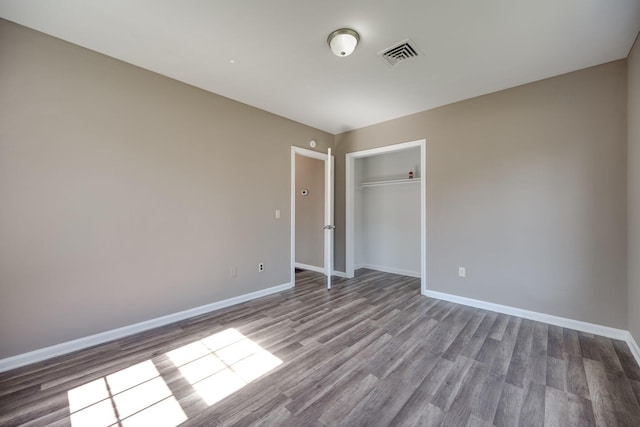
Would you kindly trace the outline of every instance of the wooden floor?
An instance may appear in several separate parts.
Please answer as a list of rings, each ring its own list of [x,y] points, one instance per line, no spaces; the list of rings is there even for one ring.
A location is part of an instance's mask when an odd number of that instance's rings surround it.
[[[355,279],[335,281],[332,291],[325,290],[319,273],[299,272],[295,289],[42,363],[0,374],[0,425],[71,425],[78,426],[123,425],[269,425],[301,426],[328,425],[566,426],[640,426],[640,370],[624,342],[424,297],[419,294],[419,279],[363,270]]]

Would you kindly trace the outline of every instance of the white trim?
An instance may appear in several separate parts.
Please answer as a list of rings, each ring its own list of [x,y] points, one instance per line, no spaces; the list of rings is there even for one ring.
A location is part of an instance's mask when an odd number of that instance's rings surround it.
[[[325,269],[324,268],[306,264],[296,262],[295,264],[295,268],[317,272],[324,274],[325,273]]]
[[[313,158],[320,160],[326,161],[327,157],[327,154],[295,146],[291,147],[293,153],[296,154],[306,157],[310,157]]]
[[[473,299],[440,292],[434,291],[425,291],[425,296],[496,312],[515,316],[584,332],[598,335],[614,339],[625,341],[639,366],[640,364],[640,347],[629,331],[572,319],[507,306]]]
[[[347,278],[353,278],[355,275],[354,261],[355,263],[355,245],[354,241],[355,229],[355,211],[354,204],[355,193],[354,160],[350,154],[346,154],[345,163],[345,272]]]
[[[413,271],[400,269],[390,267],[380,266],[367,264],[363,264],[358,266],[358,268],[366,268],[372,270],[389,273],[412,277],[418,278],[422,277],[421,276],[420,272]]]
[[[355,159],[392,152],[405,150],[418,147],[420,148],[420,170],[422,177],[420,180],[420,196],[421,200],[420,207],[420,229],[421,264],[419,277],[421,278],[421,292],[424,296],[427,291],[427,244],[426,240],[427,232],[426,203],[426,178],[427,174],[426,165],[426,139],[412,141],[349,153],[346,153],[345,170],[345,271],[348,278],[354,277],[355,270],[354,265],[355,255],[354,232],[355,227],[354,198],[355,187],[354,166]]]
[[[629,332],[624,330],[572,319],[517,308],[473,299],[440,292],[434,291],[426,291],[425,296],[452,302],[464,305],[501,313],[550,324],[589,333],[603,336],[628,342]]]
[[[69,341],[7,358],[0,359],[0,373],[9,370],[80,350],[135,334],[207,313],[261,297],[284,291],[293,287],[291,282],[280,285],[219,301],[171,314],[115,329]]]
[[[301,263],[295,263],[295,267],[298,268],[311,271],[318,272],[320,273],[325,274],[325,268],[310,265]],[[346,278],[346,276],[345,272],[334,270],[333,269],[332,275],[337,277]]]
[[[164,316],[70,341],[3,359],[0,359],[0,372],[6,371],[101,344],[155,328],[241,303],[287,290],[293,287],[292,282],[272,287]],[[482,301],[435,291],[427,291],[424,295],[429,297],[533,320],[625,341],[636,361],[640,366],[640,347],[629,331],[599,325],[497,304]],[[346,277],[345,272],[336,271],[332,273],[339,277]]]
[[[427,176],[426,139],[420,141],[421,153],[421,170],[422,178],[420,182],[421,202],[421,271],[421,293],[424,294],[427,292],[427,229],[427,193],[426,188]]]
[[[399,151],[411,149],[416,147],[420,147],[422,143],[427,141],[425,139],[416,140],[407,142],[394,144],[375,148],[363,150],[355,152],[347,153],[347,157],[348,156],[356,158],[365,157]],[[422,176],[425,176],[424,170],[421,171]]]
[[[295,218],[296,192],[295,183],[296,167],[295,169],[296,161],[296,157],[297,147],[292,146],[291,149],[290,170],[291,168],[290,177],[290,271],[290,281],[295,287]]]
[[[628,337],[627,335],[626,341],[629,347],[631,352],[639,366],[640,366],[640,347],[632,335],[628,330],[627,332]]]

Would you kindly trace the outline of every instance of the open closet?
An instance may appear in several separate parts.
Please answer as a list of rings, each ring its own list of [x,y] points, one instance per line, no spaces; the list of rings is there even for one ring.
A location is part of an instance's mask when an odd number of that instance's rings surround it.
[[[425,141],[407,143],[347,154],[347,276],[352,275],[355,269],[364,268],[421,278],[423,290],[425,289],[426,257],[426,224],[425,211],[426,187],[423,179],[425,163]]]

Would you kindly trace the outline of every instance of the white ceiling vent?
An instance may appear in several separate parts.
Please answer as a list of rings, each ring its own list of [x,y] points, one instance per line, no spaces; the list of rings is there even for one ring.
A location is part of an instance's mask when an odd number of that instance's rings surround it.
[[[411,40],[404,40],[384,50],[378,54],[383,60],[391,66],[396,66],[399,62],[419,56],[419,51],[413,46]]]

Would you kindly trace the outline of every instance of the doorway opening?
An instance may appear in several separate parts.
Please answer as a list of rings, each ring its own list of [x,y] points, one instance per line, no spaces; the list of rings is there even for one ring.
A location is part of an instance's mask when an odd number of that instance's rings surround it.
[[[330,148],[326,154],[298,147],[291,147],[291,282],[295,287],[296,269],[302,269],[325,273],[327,289],[331,289],[331,276],[333,272],[333,236],[335,228],[333,224],[333,167],[334,161]]]
[[[366,247],[370,252],[374,246],[367,238],[372,235],[371,240],[377,239],[378,246],[367,261],[373,264],[383,264],[387,261],[388,266],[376,265],[368,267],[383,271],[421,277],[421,292],[425,295],[427,288],[426,253],[426,139],[403,143],[346,154],[346,216],[345,220],[346,266],[346,278],[354,278],[356,266],[363,267],[362,247]],[[407,236],[417,236],[415,240],[408,243],[406,248],[399,245],[398,241],[403,233]],[[416,210],[407,217],[404,204],[398,200],[408,200],[407,197],[415,197],[409,204]],[[383,224],[390,218],[395,218],[396,225]]]

